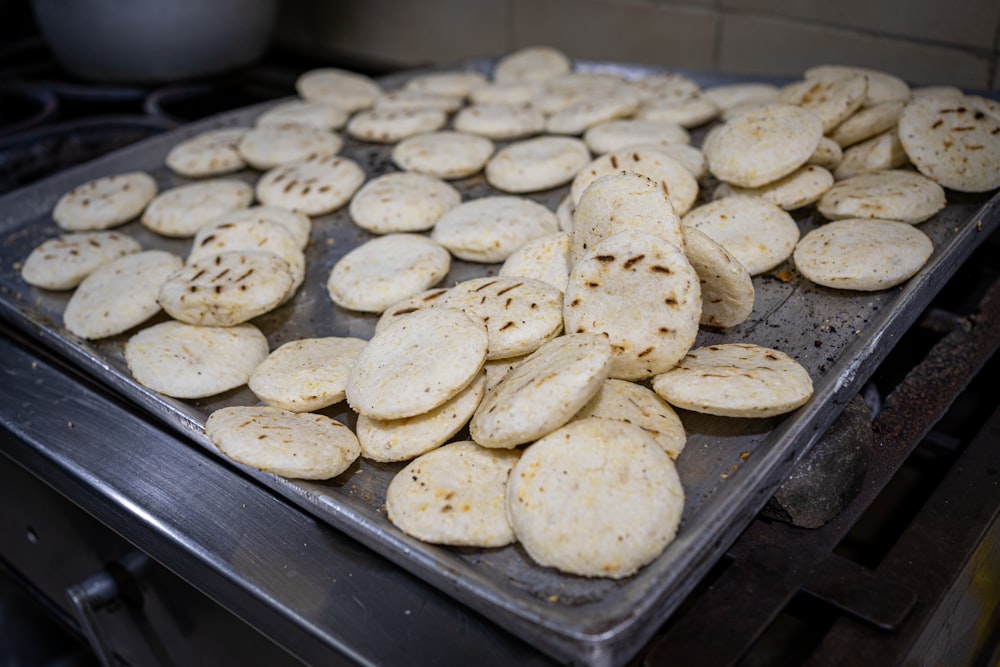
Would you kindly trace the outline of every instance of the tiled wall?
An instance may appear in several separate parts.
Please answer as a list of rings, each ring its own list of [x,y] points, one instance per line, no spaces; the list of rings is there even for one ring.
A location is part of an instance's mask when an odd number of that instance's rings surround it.
[[[807,66],[826,63],[863,65],[895,73],[915,84],[949,83],[972,89],[1000,91],[1000,2],[996,0],[643,0],[421,0],[286,0],[278,36],[281,44],[314,54],[379,66],[402,67],[454,62],[472,56],[497,55],[525,45],[546,44],[557,46],[576,58],[642,63],[688,70],[795,77]]]

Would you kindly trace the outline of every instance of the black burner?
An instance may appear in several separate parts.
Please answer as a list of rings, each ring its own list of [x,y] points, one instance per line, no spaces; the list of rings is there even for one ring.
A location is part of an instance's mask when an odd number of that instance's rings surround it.
[[[0,85],[0,137],[8,136],[51,120],[57,112],[58,104],[55,94],[51,91],[36,85],[12,82]]]

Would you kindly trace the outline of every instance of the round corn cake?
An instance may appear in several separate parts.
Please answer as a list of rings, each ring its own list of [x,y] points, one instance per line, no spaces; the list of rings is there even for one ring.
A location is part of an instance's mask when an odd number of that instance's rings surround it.
[[[684,491],[674,464],[661,446],[638,426],[614,420],[584,419],[564,426],[526,448],[511,471],[507,486],[507,512],[516,538],[535,562],[568,573],[588,577],[625,578],[659,556],[676,535],[684,509]]]
[[[439,109],[383,109],[375,108],[356,113],[347,123],[346,131],[350,136],[362,141],[378,143],[393,143],[412,136],[441,129],[447,121],[447,113]]]
[[[896,221],[865,219],[843,219],[826,224],[809,232],[799,241],[793,256],[796,267],[809,281],[828,287],[866,291],[882,290],[898,285],[913,276],[926,263],[933,251],[933,243],[927,235],[914,226]]]
[[[698,184],[691,172],[675,159],[660,150],[646,147],[624,149],[606,154],[594,160],[581,169],[572,181],[571,190],[574,206],[578,206],[584,191],[595,181],[603,176],[620,173],[624,171],[637,173],[650,179],[660,187],[669,197],[674,210],[678,215],[682,215],[692,207],[698,195]]]
[[[245,385],[253,370],[268,356],[268,340],[256,326],[247,323],[228,327],[210,327],[193,325],[171,320],[145,328],[130,337],[124,348],[124,358],[133,377],[138,383],[152,390],[175,398],[192,399],[215,395]]]
[[[347,203],[366,178],[365,172],[357,162],[344,157],[335,155],[307,159],[302,161],[282,165],[268,171],[258,180],[255,189],[257,199],[264,205],[296,211],[309,216],[318,216],[335,211]]]
[[[678,124],[674,123],[634,119],[617,119],[590,126],[582,136],[589,149],[597,156],[629,147],[643,145],[656,148],[676,144],[687,145],[690,141],[690,134]]]
[[[503,262],[516,250],[529,241],[558,231],[558,222],[554,213],[543,205],[530,199],[511,195],[494,195],[466,201],[451,209],[439,218],[431,234],[431,238],[447,248],[454,256],[470,262],[491,263]]]
[[[711,100],[698,91],[691,93],[675,93],[654,97],[643,102],[635,114],[637,119],[676,123],[686,128],[695,128],[705,124],[717,117],[720,108]]]
[[[862,108],[841,123],[829,133],[829,137],[843,148],[851,146],[873,137],[896,127],[905,103],[901,101],[890,101],[871,107]]]
[[[529,241],[513,252],[502,265],[498,273],[500,277],[524,277],[542,281],[564,291],[570,268],[569,250],[570,246],[569,232],[560,231]]]
[[[544,129],[550,134],[573,135],[581,135],[595,125],[632,116],[639,106],[639,99],[636,94],[624,90],[615,95],[604,97],[596,97],[578,102],[547,116]]]
[[[787,85],[781,92],[779,99],[783,103],[794,104],[813,112],[820,118],[824,134],[830,133],[859,109],[865,101],[868,83],[866,77],[860,74],[848,75],[822,73]]]
[[[357,358],[367,341],[357,337],[325,337],[300,339],[287,342],[274,350],[255,368],[248,381],[249,388],[260,400],[269,405],[293,412],[307,412],[316,411],[344,400],[347,378]]]
[[[88,275],[101,265],[116,258],[140,251],[142,246],[132,237],[112,231],[95,231],[64,234],[44,241],[32,250],[21,266],[21,278],[29,284],[49,290],[66,290],[74,288]]]
[[[206,419],[205,433],[224,455],[237,462],[260,470],[295,479],[323,480],[333,478],[345,471],[358,458],[360,451],[356,438],[349,428],[326,416],[318,414],[289,412],[270,406],[229,406],[215,411]]]
[[[626,380],[608,379],[597,393],[573,419],[597,418],[621,421],[637,426],[654,438],[672,459],[676,459],[686,445],[686,434],[683,424],[673,408],[657,394],[646,386]]]
[[[255,126],[294,124],[311,126],[327,130],[336,130],[342,128],[346,122],[349,115],[343,108],[327,102],[311,101],[296,99],[278,104],[259,115],[255,121]]]
[[[382,92],[378,83],[369,77],[361,74],[337,68],[319,68],[303,72],[296,81],[295,86],[300,96],[306,100],[324,102],[340,107],[349,113],[371,107]]]
[[[541,82],[519,81],[503,82],[494,81],[470,91],[469,100],[470,104],[494,104],[523,105],[528,104],[543,91],[544,87]]]
[[[383,94],[376,102],[373,108],[375,110],[411,111],[436,110],[451,113],[461,108],[464,103],[464,98],[460,97],[416,90],[394,90]]]
[[[571,182],[574,177],[591,159],[591,154],[582,140],[572,137],[545,136],[513,143],[499,150],[486,164],[485,173],[488,182],[501,191],[512,193],[527,193],[550,189]]]
[[[220,253],[238,251],[264,251],[271,252],[287,262],[293,279],[293,290],[298,288],[304,281],[306,262],[304,253],[292,233],[286,226],[267,218],[254,216],[235,221],[225,216],[226,220],[220,220],[201,229],[194,236],[189,253],[185,261],[189,264]]]
[[[946,206],[946,196],[943,188],[931,179],[916,172],[907,170],[889,170],[885,171],[864,173],[839,181],[827,190],[817,203],[817,211],[830,220],[853,218],[867,218],[895,220],[912,224],[917,224],[928,219]]]
[[[372,239],[356,247],[337,261],[330,272],[327,282],[327,291],[333,302],[342,307],[362,312],[379,313],[403,299],[423,291],[438,283],[449,271],[451,257],[446,248],[434,240],[418,234],[394,233]]]
[[[183,141],[172,148],[165,158],[166,165],[175,173],[182,176],[193,178],[222,175],[244,169],[247,164],[239,150],[239,142],[250,128],[240,127],[208,130]]]
[[[717,198],[734,195],[757,196],[787,211],[793,211],[815,203],[834,185],[834,176],[829,170],[817,165],[808,164],[779,179],[757,188],[743,188],[725,183],[720,183],[713,196]]]
[[[425,413],[401,419],[377,420],[359,414],[355,430],[361,446],[362,456],[370,460],[385,462],[410,460],[443,445],[465,426],[478,406],[484,394],[486,385],[486,374],[483,370],[471,383],[444,404]]]
[[[181,258],[164,250],[147,250],[126,255],[105,263],[92,272],[79,284],[67,303],[63,313],[63,321],[69,332],[86,339],[97,339],[116,335],[141,324],[159,312],[161,308],[157,298],[163,282],[183,265]]]
[[[349,212],[353,221],[360,227],[377,234],[424,231],[430,229],[444,213],[461,203],[461,195],[459,191],[438,177],[412,172],[383,174],[370,180],[357,191],[349,204]]]
[[[402,140],[393,148],[392,159],[401,169],[430,175],[446,179],[458,179],[473,175],[481,171],[495,150],[493,142],[487,138],[466,133],[445,130],[416,135]]]
[[[174,187],[158,194],[145,209],[140,219],[144,227],[164,236],[182,238],[193,237],[198,230],[223,215],[249,207],[254,197],[253,187],[245,182],[232,178],[214,178]]]
[[[494,450],[483,448],[469,440],[449,444],[425,454],[411,462],[394,476],[386,491],[386,509],[388,518],[402,531],[425,542],[468,547],[497,547],[512,543],[514,536],[506,515],[506,490],[508,475],[521,453],[515,450]]]
[[[774,269],[791,255],[800,236],[798,225],[789,213],[777,206],[759,197],[733,195],[704,204],[687,213],[682,219],[682,224],[695,227],[716,241],[739,260],[752,276]]]
[[[804,73],[806,79],[822,77],[840,76],[846,78],[862,75],[868,80],[864,105],[869,107],[886,102],[899,101],[907,102],[911,97],[911,91],[909,85],[897,76],[875,69],[854,66],[838,65],[818,65],[807,69]]]
[[[702,302],[700,324],[723,328],[735,326],[745,321],[752,312],[755,300],[755,290],[750,274],[740,261],[721,245],[696,228],[685,225],[683,231],[685,241],[684,252],[699,278]]]
[[[693,349],[674,369],[653,378],[652,385],[654,391],[675,407],[718,416],[763,418],[787,413],[806,403],[812,396],[813,386],[809,374],[800,364],[783,352],[757,345],[733,343],[715,345]]]
[[[294,276],[288,263],[276,254],[268,251],[227,251],[197,259],[168,276],[161,286],[157,299],[164,311],[177,320],[195,325],[212,326],[230,326],[241,323],[268,312],[285,302],[294,288]]]
[[[542,111],[531,105],[517,105],[493,103],[477,103],[458,110],[452,121],[452,126],[457,131],[494,140],[508,140],[523,139],[540,134],[545,131],[546,116]]]
[[[809,110],[790,104],[770,104],[750,109],[732,118],[712,133],[711,140],[706,139],[703,148],[711,173],[720,180],[744,187],[758,187],[787,175],[807,162],[816,149],[823,135],[823,127],[820,118]]]
[[[920,172],[947,188],[965,192],[985,192],[1000,187],[1000,115],[991,113],[987,104],[972,96],[957,98],[950,96],[917,98],[906,105],[901,114],[898,126],[899,138],[908,157]]]
[[[509,449],[538,439],[568,422],[599,390],[608,375],[611,361],[611,348],[606,338],[599,334],[577,333],[557,337],[544,344],[517,364],[487,393],[470,421],[469,430],[473,440],[484,447]]]
[[[842,158],[834,171],[834,176],[837,181],[845,180],[854,176],[865,173],[897,169],[910,163],[899,137],[896,128],[854,145],[843,151]]]
[[[444,71],[419,74],[408,79],[404,85],[403,90],[466,98],[476,89],[487,84],[489,80],[485,74],[475,71]]]
[[[281,225],[291,234],[300,249],[304,249],[308,243],[311,230],[311,221],[307,216],[287,209],[267,206],[251,206],[251,207],[231,212],[217,218],[203,228],[205,230],[229,224],[234,224],[248,222],[273,222]]]
[[[646,378],[669,369],[681,359],[695,342],[701,315],[701,297],[699,277],[680,248],[660,238],[641,231],[624,231],[609,237],[587,253],[572,269],[564,297],[564,328],[569,333],[585,332],[607,336],[613,352],[610,377],[633,380]]]
[[[519,49],[503,56],[495,63],[492,73],[492,79],[497,82],[545,81],[571,71],[571,62],[568,56],[557,48],[546,46],[532,46]]]
[[[60,228],[69,231],[90,231],[103,230],[120,225],[138,216],[157,195],[158,187],[155,180],[148,173],[136,171],[97,178],[77,186],[59,198],[52,212],[53,219]]]
[[[267,170],[282,164],[296,162],[312,157],[324,157],[338,153],[343,146],[343,139],[333,131],[313,125],[290,123],[283,124],[266,123],[247,131],[239,141],[238,148],[244,160],[251,166],[260,170]]]
[[[488,342],[486,327],[482,322],[457,309],[436,307],[417,311],[393,321],[376,333],[361,352],[346,384],[346,397],[349,405],[358,413],[374,419],[400,419],[426,413],[450,400],[477,377],[485,360]]]
[[[574,212],[572,230],[570,237],[570,264],[575,264],[592,248],[613,234],[627,230],[638,230],[647,232],[683,249],[684,241],[680,220],[667,194],[659,184],[641,173],[625,172],[602,176],[594,181],[584,190]]]
[[[460,309],[472,316],[483,319],[489,337],[487,359],[509,358],[530,353],[562,332],[562,292],[550,284],[529,278],[490,276],[471,279],[457,283],[436,301],[435,305]]]

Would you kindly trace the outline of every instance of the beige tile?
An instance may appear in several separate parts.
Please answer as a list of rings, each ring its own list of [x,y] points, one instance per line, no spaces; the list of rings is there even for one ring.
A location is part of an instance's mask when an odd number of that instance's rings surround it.
[[[969,47],[993,49],[1000,22],[1000,3],[995,0],[959,0],[955,3],[941,0],[838,0],[834,3],[827,0],[720,0],[722,9],[747,10],[835,26],[856,28],[869,33],[912,37]]]
[[[676,68],[701,70],[712,68],[717,20],[714,13],[690,5],[658,4],[588,0],[511,0],[512,22],[511,49],[534,44],[548,44],[562,49],[572,57],[590,60],[608,60]]]
[[[898,39],[871,36],[852,31],[826,28],[783,19],[766,19],[744,15],[734,15],[724,18],[721,29],[719,67],[722,71],[797,76],[808,66],[827,63],[836,63],[865,66],[893,73],[913,83],[942,83],[981,88],[990,85],[990,57],[977,55],[964,49],[938,46]]]
[[[413,66],[434,63],[448,63],[476,56],[505,52],[508,20],[508,3],[491,0],[424,0],[418,3],[404,0],[367,0],[363,2],[328,2],[304,0],[287,0],[282,3],[276,39],[288,47],[318,56],[353,60],[391,67]]]

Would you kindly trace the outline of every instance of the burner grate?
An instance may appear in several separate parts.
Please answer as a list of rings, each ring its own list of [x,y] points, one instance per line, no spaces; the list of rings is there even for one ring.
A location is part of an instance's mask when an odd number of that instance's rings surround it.
[[[999,582],[988,575],[1000,562],[1000,486],[1000,415],[990,383],[1000,368],[995,352],[1000,345],[1000,281],[988,258],[996,252],[990,239],[955,277],[920,322],[903,338],[875,376],[889,382],[900,362],[909,367],[892,389],[874,423],[876,445],[861,491],[837,517],[818,529],[803,529],[760,518],[750,525],[718,567],[635,663],[652,666],[663,664],[762,665],[789,664],[834,665],[902,664],[909,656],[933,655],[952,664],[975,664],[996,652],[1000,637],[990,635]],[[968,316],[943,312],[938,303],[956,303],[949,294],[955,290],[980,297]],[[949,610],[966,609],[965,618],[955,619]],[[985,595],[986,606],[978,604],[977,595]]]

